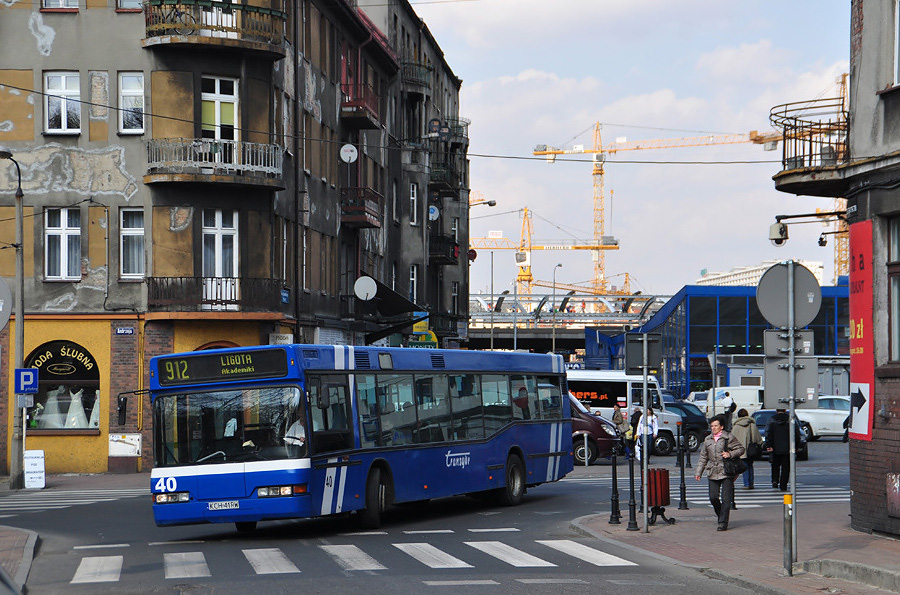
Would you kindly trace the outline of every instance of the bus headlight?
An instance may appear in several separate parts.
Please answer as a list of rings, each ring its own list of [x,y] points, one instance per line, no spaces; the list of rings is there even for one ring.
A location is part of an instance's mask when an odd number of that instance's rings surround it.
[[[307,484],[301,484],[299,485],[276,486],[266,487],[261,487],[257,488],[257,496],[262,498],[269,497],[281,497],[305,494],[307,493]]]
[[[186,502],[190,500],[189,492],[171,492],[167,493],[157,493],[153,495],[153,502],[156,504],[166,504],[171,503]]]

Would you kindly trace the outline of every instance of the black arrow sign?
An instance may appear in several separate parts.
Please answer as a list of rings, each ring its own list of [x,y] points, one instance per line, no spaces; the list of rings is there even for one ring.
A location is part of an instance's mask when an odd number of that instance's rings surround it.
[[[857,413],[866,405],[867,401],[865,394],[857,387],[857,390],[851,394],[851,415],[850,426],[852,427],[853,424],[854,414]]]

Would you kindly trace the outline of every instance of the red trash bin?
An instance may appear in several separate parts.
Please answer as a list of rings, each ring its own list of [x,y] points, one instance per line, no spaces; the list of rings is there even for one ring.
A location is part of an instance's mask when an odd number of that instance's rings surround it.
[[[665,506],[670,505],[670,496],[669,473],[668,469],[660,468],[648,469],[648,479],[647,483],[648,487],[648,506],[651,512],[650,525],[656,524],[657,517],[661,517],[666,523],[673,524],[676,519],[668,519],[665,515]]]

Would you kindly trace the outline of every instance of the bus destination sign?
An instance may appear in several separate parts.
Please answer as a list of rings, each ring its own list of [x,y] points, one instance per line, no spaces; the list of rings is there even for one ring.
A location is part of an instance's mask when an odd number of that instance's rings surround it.
[[[288,370],[286,350],[281,349],[266,349],[240,352],[163,357],[157,360],[157,371],[159,385],[164,386],[250,379],[274,378],[287,376]]]

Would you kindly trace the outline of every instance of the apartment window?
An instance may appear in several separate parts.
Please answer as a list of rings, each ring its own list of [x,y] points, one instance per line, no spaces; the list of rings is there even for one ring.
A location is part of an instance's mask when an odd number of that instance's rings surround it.
[[[236,210],[218,209],[203,209],[203,259],[202,268],[204,277],[236,277],[238,269],[238,214]]]
[[[417,303],[417,290],[418,268],[418,264],[414,264],[410,266],[409,273],[409,300],[414,303]]]
[[[418,223],[418,186],[415,182],[410,185],[410,209],[409,220],[411,225],[417,225]]]
[[[209,160],[220,163],[234,163],[235,152],[233,144],[228,141],[237,141],[238,101],[238,81],[234,79],[203,76],[201,85],[202,116],[201,130],[202,138],[214,141],[226,141],[225,143],[211,143]]]
[[[44,95],[45,129],[46,133],[75,134],[80,133],[81,119],[80,90],[80,77],[78,73],[66,72],[51,72],[44,75]]]
[[[451,283],[451,314],[459,314],[459,296],[460,284],[457,280]]]
[[[890,219],[889,228],[889,244],[888,269],[890,300],[890,360],[895,361],[900,361],[900,217]],[[862,328],[855,331],[857,333],[871,333],[873,329]]]
[[[454,216],[451,221],[451,234],[455,242],[459,242],[459,232],[460,218]]]
[[[42,0],[42,8],[53,9],[78,9],[78,0]]]
[[[126,10],[140,10],[142,7],[142,0],[118,0],[117,4],[119,9]]]
[[[395,221],[399,221],[398,196],[397,182],[393,179],[391,190],[391,207],[393,219]]]
[[[51,208],[45,210],[45,277],[49,280],[81,280],[81,223],[80,210],[76,208]]]
[[[144,244],[144,214],[142,209],[121,209],[120,214],[120,273],[122,278],[143,278],[145,273]]]
[[[144,80],[143,73],[119,73],[119,131],[123,134],[139,134],[144,132]]]
[[[391,289],[396,291],[397,271],[397,264],[394,260],[391,267]]]
[[[302,253],[301,276],[301,281],[303,289],[305,290],[309,289],[309,280],[308,257],[308,230],[304,227],[302,230]]]

